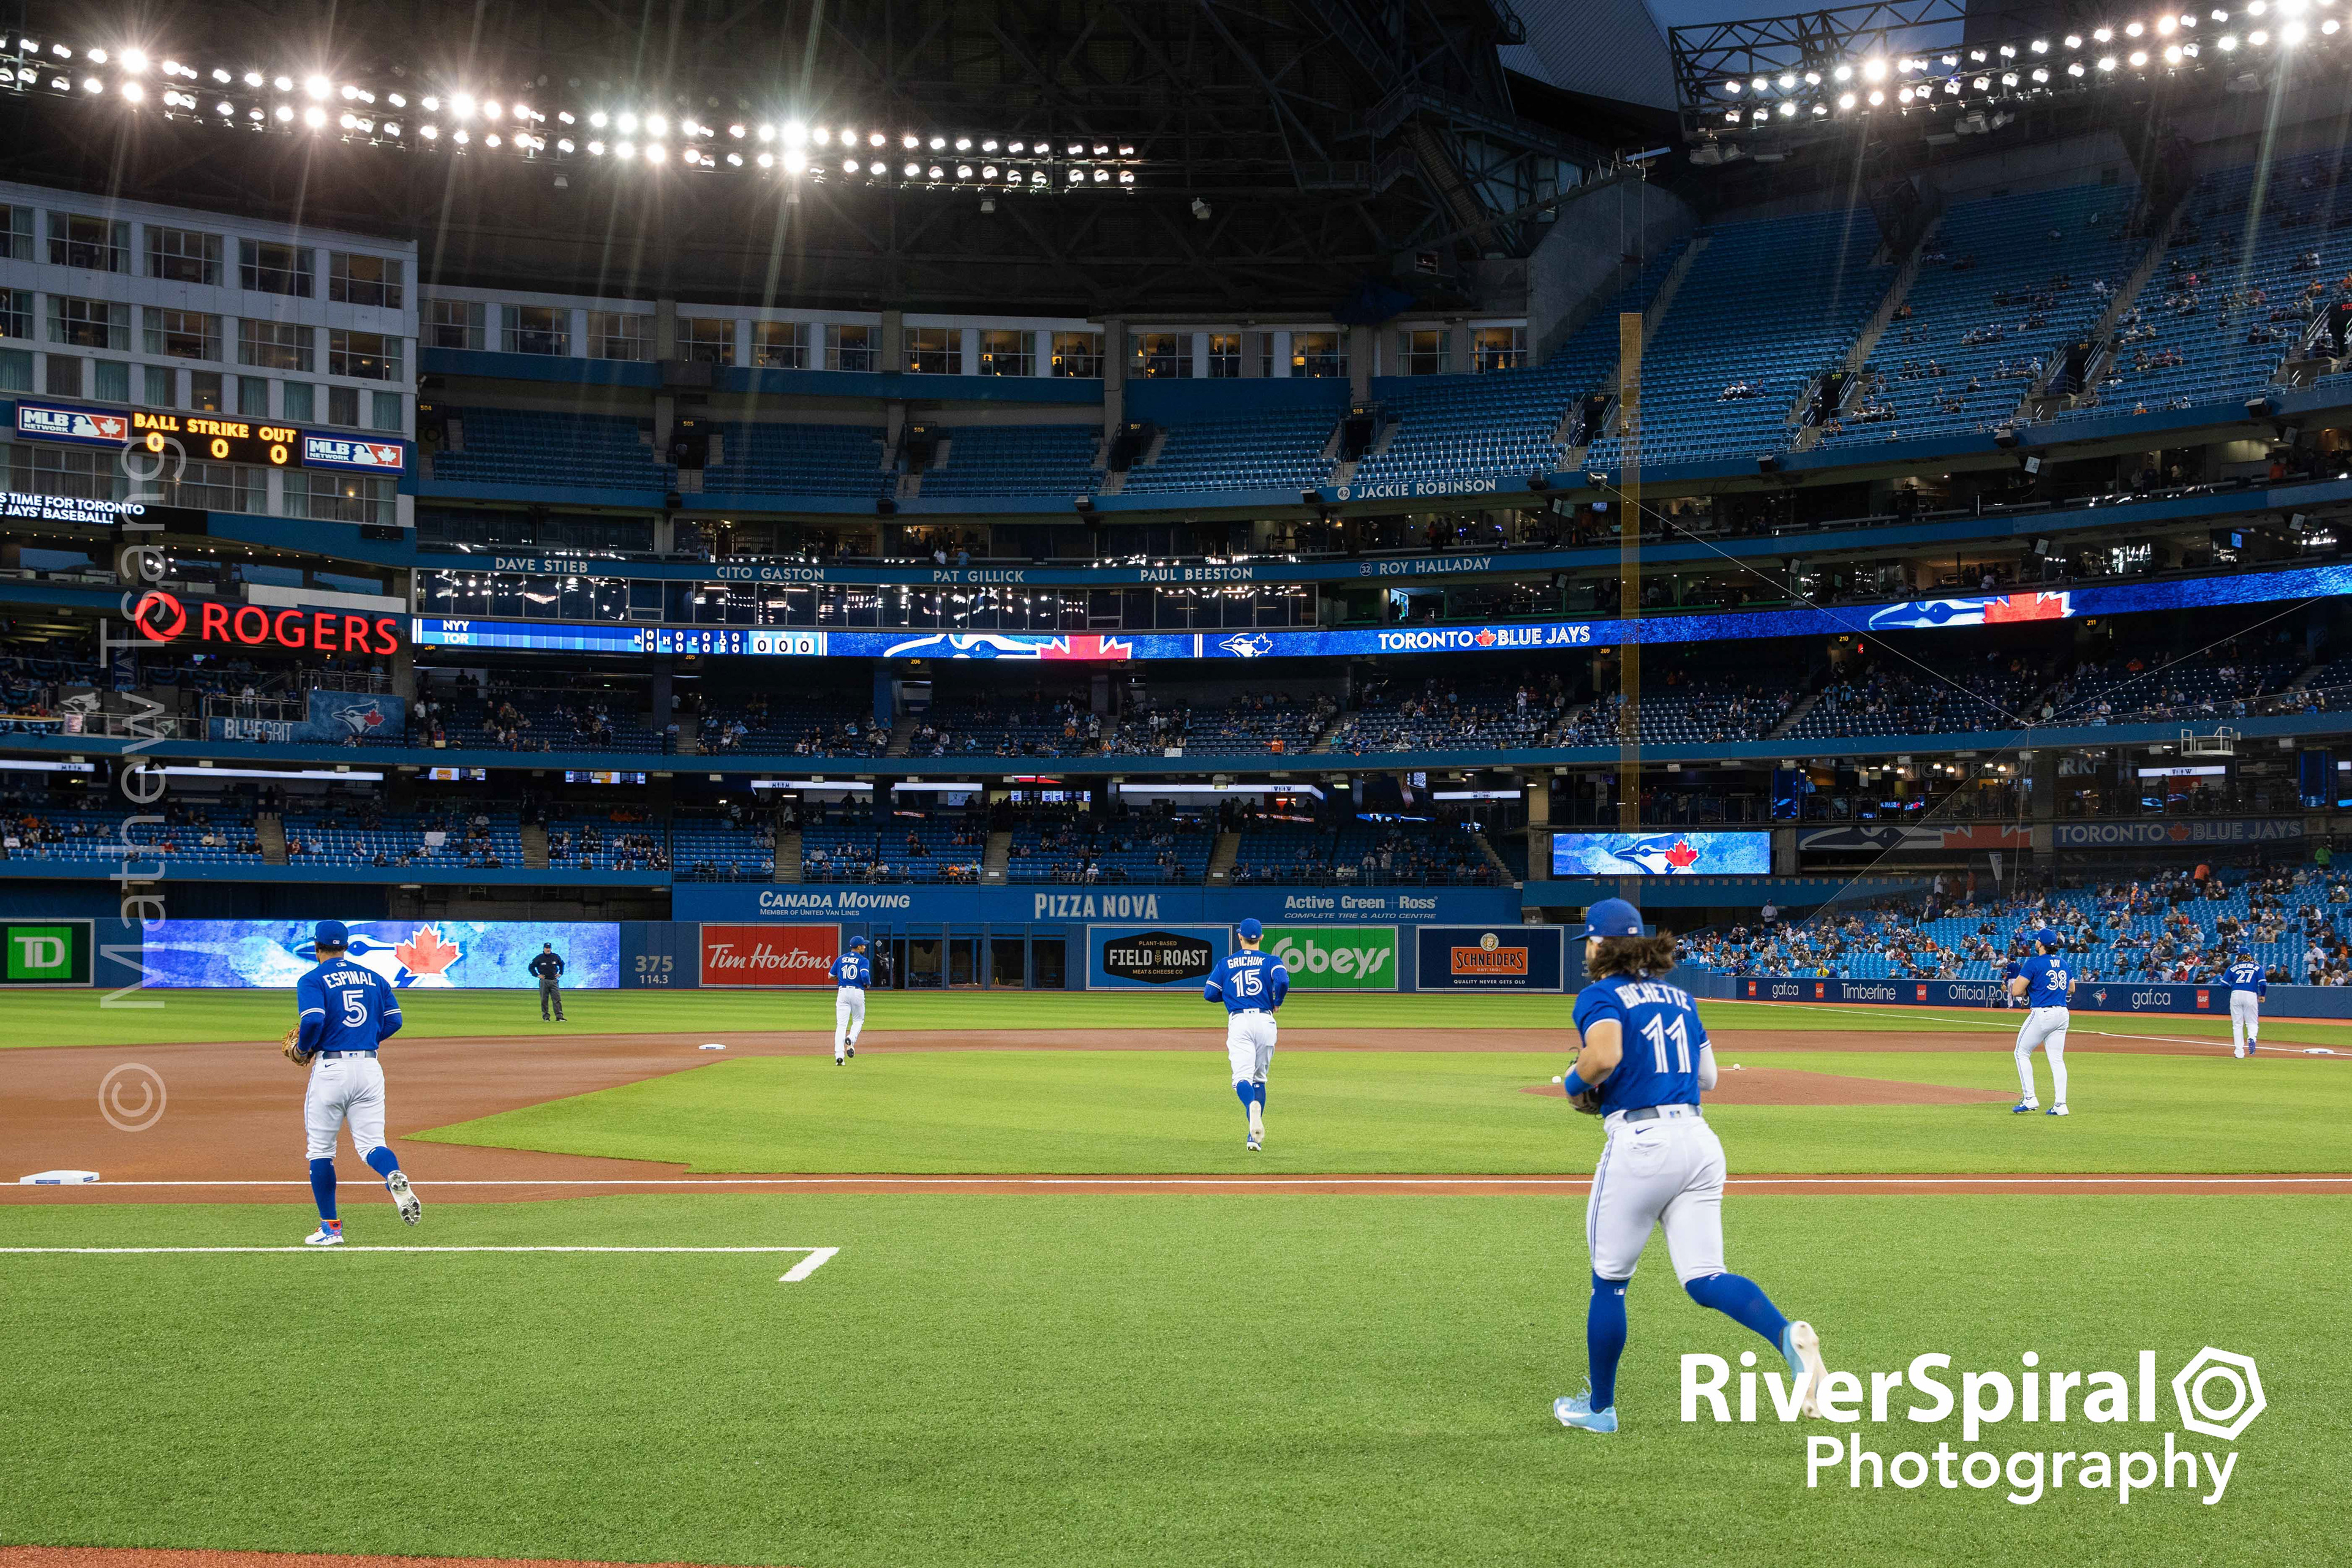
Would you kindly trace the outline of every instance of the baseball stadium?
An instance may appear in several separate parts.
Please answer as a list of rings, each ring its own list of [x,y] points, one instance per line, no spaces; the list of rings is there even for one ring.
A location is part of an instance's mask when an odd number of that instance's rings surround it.
[[[2333,1340],[2352,1194],[2352,0],[1882,0],[1776,16],[1756,0],[647,0],[642,5],[0,0],[0,1568],[1405,1568],[1424,1564],[2315,1564],[2338,1561],[2352,1370]]]

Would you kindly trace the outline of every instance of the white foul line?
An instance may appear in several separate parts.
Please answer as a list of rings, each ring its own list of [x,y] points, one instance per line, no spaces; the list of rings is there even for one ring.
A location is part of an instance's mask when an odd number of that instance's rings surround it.
[[[810,1187],[882,1185],[899,1187],[1231,1187],[1284,1189],[1298,1187],[1535,1186],[1586,1187],[1592,1178],[1580,1174],[1508,1174],[1419,1175],[1343,1174],[1280,1176],[936,1174],[879,1173],[720,1178],[517,1180],[456,1180],[414,1184],[417,1186],[475,1187],[732,1186]],[[2107,1174],[2090,1173],[2059,1175],[1990,1172],[1975,1174],[1764,1175],[1727,1178],[1727,1185],[1920,1186],[1943,1185],[2289,1184],[2352,1185],[2352,1173]],[[811,1250],[800,1248],[520,1247],[402,1247],[362,1250],[413,1251],[748,1252]],[[309,1183],[289,1181],[126,1181],[88,1184],[62,1190],[83,1192],[113,1188],[302,1187]],[[309,1251],[296,1247],[72,1249],[0,1247],[0,1255],[12,1251]]]
[[[346,1244],[332,1251],[373,1253],[489,1254],[551,1253],[565,1254],[680,1254],[772,1255],[799,1252],[810,1255],[778,1279],[780,1283],[800,1282],[839,1253],[839,1247],[729,1247],[538,1245],[520,1246],[363,1246]],[[330,1250],[299,1244],[288,1246],[154,1247],[0,1247],[0,1255],[147,1256],[159,1255],[236,1255],[310,1253]]]

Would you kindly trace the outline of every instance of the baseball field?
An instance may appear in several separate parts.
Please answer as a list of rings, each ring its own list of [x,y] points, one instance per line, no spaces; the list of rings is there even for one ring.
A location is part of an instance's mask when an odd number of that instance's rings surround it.
[[[291,1015],[284,994],[169,993],[159,1008],[100,1008],[89,992],[10,996],[0,1048],[0,1176],[96,1170],[98,1184],[0,1187],[0,1355],[11,1397],[0,1435],[0,1544],[117,1549],[89,1561],[243,1568],[274,1552],[763,1565],[1639,1563],[2303,1563],[2335,1560],[2336,1483],[2352,1447],[2352,1371],[2331,1337],[2352,1217],[2352,1026],[2276,1020],[2249,1061],[2209,1021],[2077,1016],[2068,1119],[2014,1115],[2013,1015],[1717,1005],[1705,1008],[1725,1072],[1707,1109],[1731,1159],[1724,1219],[1729,1263],[1820,1330],[1830,1367],[1857,1374],[1853,1420],[1779,1418],[1778,1359],[1753,1335],[1684,1297],[1656,1241],[1633,1284],[1615,1436],[1562,1431],[1549,1405],[1583,1384],[1584,1197],[1602,1134],[1559,1100],[1565,1001],[1298,994],[1284,1010],[1263,1153],[1246,1154],[1213,1016],[1161,996],[877,994],[856,1061],[833,1065],[827,994],[579,993],[559,1027],[523,994],[413,991],[385,1058],[391,1139],[427,1206],[411,1230],[344,1144],[345,1248],[311,1250],[297,1073],[269,1044]]]

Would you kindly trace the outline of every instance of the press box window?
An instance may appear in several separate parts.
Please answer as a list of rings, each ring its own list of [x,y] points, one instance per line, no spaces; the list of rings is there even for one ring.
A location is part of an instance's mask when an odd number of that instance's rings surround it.
[[[907,370],[920,374],[950,374],[959,373],[961,357],[961,331],[947,327],[918,327],[907,329]]]
[[[1102,374],[1101,334],[1083,331],[1057,332],[1052,338],[1052,372],[1056,377],[1099,378]]]
[[[404,261],[356,253],[330,252],[330,300],[373,307],[400,310],[404,300]]]
[[[49,342],[79,347],[126,351],[130,349],[130,308],[127,304],[51,295],[49,299]]]
[[[692,318],[681,318],[678,322],[678,356],[681,361],[723,366],[732,366],[734,356],[734,323],[731,320]]]
[[[147,307],[142,311],[144,352],[152,355],[212,361],[220,360],[223,347],[221,318],[208,313]]]
[[[1398,332],[1398,344],[1401,373],[1407,375],[1428,375],[1444,374],[1448,370],[1447,334],[1443,329],[1430,330],[1408,330]]]
[[[869,373],[876,369],[875,328],[862,325],[840,325],[827,328],[827,370]]]
[[[502,347],[509,353],[562,357],[569,356],[569,310],[552,307],[510,305],[504,307],[505,323]]]
[[[344,475],[308,469],[283,471],[285,515],[320,521],[391,524],[394,520],[394,483],[392,479],[359,475]]]
[[[401,380],[401,340],[395,336],[339,329],[329,329],[329,374],[383,382]]]
[[[423,328],[425,347],[461,351],[482,351],[485,347],[485,307],[481,302],[449,300],[426,300]]]
[[[250,320],[239,320],[239,364],[268,369],[310,372],[313,363],[311,329],[307,326]]]
[[[755,367],[801,370],[809,368],[811,327],[803,323],[771,321],[759,321],[752,324],[752,363]]]
[[[1034,369],[1034,335],[1026,331],[997,330],[987,330],[981,332],[978,374],[1030,376]]]
[[[108,272],[125,273],[130,272],[129,224],[126,220],[110,220],[52,212],[49,216],[49,264]]]
[[[652,341],[651,317],[623,312],[591,311],[586,318],[591,356],[609,360],[638,362],[649,359]]]
[[[1472,330],[1473,370],[1481,373],[1524,368],[1527,357],[1525,327],[1482,327]]]
[[[295,245],[249,240],[240,241],[240,286],[248,290],[309,298],[315,292],[311,253]]]
[[[163,504],[202,510],[255,513],[266,511],[266,469],[255,467],[207,462],[187,462],[173,480],[168,468],[158,481],[163,492]]]
[[[149,273],[156,279],[192,284],[216,286],[223,281],[223,243],[220,236],[197,231],[151,226],[147,230]]]
[[[1348,357],[1341,348],[1339,334],[1327,332],[1295,332],[1292,339],[1292,375],[1307,377],[1346,377],[1349,374]]]
[[[1208,374],[1213,379],[1233,379],[1240,377],[1242,367],[1242,339],[1239,333],[1210,334],[1208,342]]]
[[[1164,333],[1135,333],[1133,337],[1133,372],[1139,376],[1149,379],[1184,378],[1191,374],[1190,334]]]

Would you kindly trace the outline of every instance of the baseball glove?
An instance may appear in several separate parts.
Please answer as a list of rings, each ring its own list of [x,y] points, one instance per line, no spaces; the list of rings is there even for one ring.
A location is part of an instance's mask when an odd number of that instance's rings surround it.
[[[305,1048],[300,1042],[300,1026],[299,1022],[288,1029],[281,1037],[280,1046],[281,1053],[297,1067],[307,1066],[316,1054],[315,1050]]]
[[[1591,1115],[1601,1115],[1601,1091],[1596,1087],[1588,1086],[1581,1092],[1567,1096],[1572,1108],[1580,1113]]]

